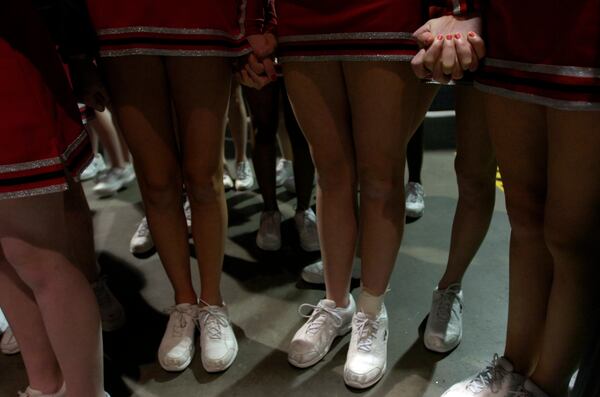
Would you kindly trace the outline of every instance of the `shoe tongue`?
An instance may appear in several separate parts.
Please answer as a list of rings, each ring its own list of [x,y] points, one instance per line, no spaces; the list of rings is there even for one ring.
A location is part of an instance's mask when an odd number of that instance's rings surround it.
[[[176,307],[178,310],[182,310],[184,311],[192,307],[192,304],[187,303],[184,303],[176,305]]]
[[[500,357],[498,360],[498,364],[508,372],[512,372],[514,371],[514,367],[510,361],[504,357]]]
[[[335,301],[327,299],[324,299],[320,301],[319,306],[325,307],[327,308],[334,309],[336,308],[336,304]]]

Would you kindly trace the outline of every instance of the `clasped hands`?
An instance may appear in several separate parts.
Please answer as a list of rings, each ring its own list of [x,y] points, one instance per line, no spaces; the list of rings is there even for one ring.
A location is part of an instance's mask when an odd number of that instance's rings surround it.
[[[480,62],[485,55],[485,46],[481,36],[481,17],[463,18],[450,15],[430,20],[412,34],[419,44],[420,50],[410,63],[417,77],[424,79],[432,79],[445,85],[452,80],[460,80],[466,71],[474,72],[479,66]]]
[[[242,63],[238,64],[235,74],[238,81],[242,84],[259,90],[268,84],[277,79],[277,75],[273,58],[277,43],[275,36],[270,32],[262,34],[250,35],[247,39],[252,49],[252,51],[245,59]]]

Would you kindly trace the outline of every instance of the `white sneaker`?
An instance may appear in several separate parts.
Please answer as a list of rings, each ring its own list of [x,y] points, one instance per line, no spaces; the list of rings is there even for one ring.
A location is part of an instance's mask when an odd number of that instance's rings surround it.
[[[406,217],[413,218],[418,218],[422,217],[425,209],[424,194],[423,186],[420,183],[410,182],[406,186],[405,192],[406,198]]]
[[[0,310],[0,333],[3,333],[8,327],[9,326],[7,321],[1,309]]]
[[[281,247],[281,213],[278,211],[264,211],[261,215],[259,228],[256,239],[256,243],[259,248],[266,251],[278,251]]]
[[[295,179],[294,176],[290,176],[284,181],[283,186],[286,191],[293,194],[297,194],[296,193]]]
[[[230,367],[236,358],[238,351],[238,345],[226,307],[214,306],[210,306],[199,307],[198,312],[198,324],[200,329],[201,351],[202,364],[205,370],[210,373],[223,371]]]
[[[301,277],[305,282],[315,284],[324,284],[324,275],[323,262],[319,261],[314,263],[303,268],[301,273]],[[361,279],[361,269],[359,261],[355,261],[353,265],[352,272],[352,279]]]
[[[527,379],[522,386],[513,397],[549,397],[547,393],[546,393],[538,386],[534,382],[529,379]]]
[[[192,360],[195,350],[195,319],[197,315],[197,306],[190,304],[179,304],[170,309],[170,317],[162,340],[158,352],[158,359],[161,367],[167,371],[173,372],[182,371],[188,367]]]
[[[293,178],[293,165],[292,161],[284,159],[285,158],[280,158],[277,163],[276,168],[276,186],[278,187],[283,185],[285,181],[289,178]]]
[[[506,358],[495,355],[492,362],[482,371],[476,375],[466,380],[454,385],[443,394],[442,397],[514,397],[525,381],[524,377],[513,372],[515,368]]]
[[[225,164],[223,171],[223,183],[225,191],[228,191],[234,188],[234,183],[233,179],[230,174],[228,167]]]
[[[97,177],[98,173],[104,171],[106,168],[106,164],[104,160],[102,155],[98,153],[94,157],[92,161],[82,172],[80,176],[80,181],[84,181]]]
[[[151,235],[146,217],[143,217],[138,225],[136,230],[131,239],[129,248],[131,253],[140,255],[146,253],[150,251],[154,248],[154,243]]]
[[[294,218],[299,237],[301,249],[308,252],[320,251],[320,246],[316,216],[311,208],[301,212],[297,212]]]
[[[107,197],[113,195],[133,181],[136,177],[132,164],[128,164],[125,168],[112,168],[104,172],[102,172],[98,175],[96,183],[93,189],[94,193],[100,197]]]
[[[352,295],[349,295],[349,304],[347,308],[343,308],[337,307],[334,301],[326,299],[321,300],[317,306],[306,304],[301,305],[299,309],[300,314],[308,319],[302,327],[295,334],[290,344],[288,355],[288,361],[293,365],[300,368],[306,368],[316,364],[327,354],[335,338],[346,334],[351,330],[352,318],[356,310],[356,305]],[[301,312],[303,308],[313,308],[311,315],[306,315]]]
[[[451,351],[461,342],[462,336],[462,326],[463,294],[460,284],[454,284],[443,290],[434,289],[431,309],[428,318],[424,336],[424,345],[430,350],[441,353],[445,353]]]
[[[384,304],[378,316],[374,318],[362,312],[358,312],[353,316],[352,325],[353,330],[346,361],[344,369],[344,380],[347,385],[354,388],[361,389],[367,388],[378,382],[383,376],[386,370],[387,364],[388,315]]]
[[[254,185],[254,178],[252,169],[249,160],[245,160],[237,164],[236,169],[236,174],[235,187],[237,191],[246,191],[251,189]]]
[[[188,199],[186,197],[183,208],[185,214],[187,229],[189,234],[191,235],[192,231],[192,216],[190,204]]]
[[[98,303],[101,317],[102,326],[102,330],[106,332],[111,332],[119,329],[125,324],[126,318],[124,310],[122,306],[108,287],[105,278],[101,277],[97,282],[91,284]]]
[[[0,340],[0,350],[3,354],[8,355],[13,355],[19,353],[20,349],[17,341],[11,328],[9,326],[3,334]]]
[[[23,392],[18,392],[18,396],[21,397],[66,397],[66,384],[63,383],[63,384],[60,390],[59,389],[56,393],[48,394],[44,394],[40,391],[30,388],[32,387],[27,387],[27,389]]]

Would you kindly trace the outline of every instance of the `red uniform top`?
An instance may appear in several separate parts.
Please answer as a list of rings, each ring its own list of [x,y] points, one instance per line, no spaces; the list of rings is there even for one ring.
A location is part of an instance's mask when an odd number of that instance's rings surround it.
[[[75,178],[91,159],[92,154],[89,139],[82,126],[78,109],[62,65],[53,45],[50,41],[48,32],[28,0],[11,0],[4,2],[0,18],[0,121],[0,199],[17,198],[61,191],[69,188],[65,172],[70,172]]]
[[[419,0],[295,0],[277,0],[276,6],[278,19],[279,58],[283,61],[364,60],[398,60],[409,61],[419,50],[411,34],[422,24],[424,15],[423,2]]]
[[[574,110],[600,110],[600,0],[565,2],[537,0],[522,1],[518,0],[432,0],[432,11],[437,12],[441,8],[459,15],[478,13],[483,17],[485,30],[483,35],[486,42],[487,54],[483,67],[476,77],[476,86],[483,91],[556,108]]]
[[[264,29],[265,13],[263,0],[178,0],[174,1],[162,0],[87,0],[91,18],[98,35],[101,56],[143,55],[188,56],[240,56],[251,51],[245,39],[247,35],[261,33]]]

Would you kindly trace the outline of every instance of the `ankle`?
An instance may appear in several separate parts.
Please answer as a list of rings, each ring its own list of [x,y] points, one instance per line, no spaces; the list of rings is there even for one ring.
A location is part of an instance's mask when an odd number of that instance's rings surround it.
[[[197,299],[198,299],[195,293],[192,293],[188,292],[186,293],[180,293],[182,294],[176,293],[175,296],[175,301],[176,305],[183,304],[193,304],[191,305],[197,304]]]
[[[358,299],[357,305],[358,311],[364,312],[365,314],[377,317],[381,311],[384,303],[385,294],[377,294],[367,288],[363,287]]]
[[[451,286],[456,284],[461,285],[462,283],[462,278],[450,277],[444,276],[439,282],[437,286],[438,290],[442,291],[447,289]]]
[[[216,306],[220,307],[224,306],[224,302],[221,295],[219,294],[216,294],[212,295],[205,295],[207,296],[202,295],[199,299],[198,304],[200,307],[211,306]]]

